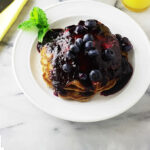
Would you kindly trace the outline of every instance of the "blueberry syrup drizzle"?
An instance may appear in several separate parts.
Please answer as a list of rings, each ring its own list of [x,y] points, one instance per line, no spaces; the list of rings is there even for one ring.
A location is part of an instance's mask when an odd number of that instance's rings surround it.
[[[106,85],[109,80],[115,79],[117,82],[115,86],[108,90],[102,92],[101,94],[106,96],[117,92],[125,86],[132,76],[133,70],[127,59],[127,57],[123,56],[123,53],[127,54],[128,51],[132,50],[133,47],[131,43],[126,37],[122,38],[120,34],[113,35],[107,27],[101,23],[95,20],[89,20],[85,21],[80,21],[77,25],[73,25],[69,26],[64,29],[55,29],[48,31],[44,38],[43,43],[37,43],[37,49],[39,53],[43,46],[46,46],[48,52],[53,53],[53,57],[52,61],[53,69],[51,73],[51,78],[53,86],[55,90],[55,95],[65,95],[68,93],[64,89],[65,85],[70,82],[74,80],[80,81],[86,88],[86,92],[81,94],[84,96],[89,96],[94,94],[94,89],[93,82],[101,82],[102,86]]]

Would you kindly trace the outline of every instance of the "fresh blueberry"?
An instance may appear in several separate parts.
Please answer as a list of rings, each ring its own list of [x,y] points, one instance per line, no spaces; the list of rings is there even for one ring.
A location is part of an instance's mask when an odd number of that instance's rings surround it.
[[[74,44],[75,45],[71,45],[70,47],[70,51],[72,51],[74,53],[78,53],[80,50],[78,46]]]
[[[92,70],[89,75],[90,80],[94,82],[102,81],[102,74],[99,70],[95,69],[97,70]]]
[[[116,37],[120,43],[121,39],[122,41],[122,36],[120,34],[116,34]]]
[[[123,37],[121,43],[122,51],[128,52],[128,51],[132,50],[133,47],[131,43],[127,37]]]
[[[87,41],[85,44],[85,48],[88,50],[94,48],[94,44],[93,41]]]
[[[64,64],[62,67],[63,71],[67,73],[70,72],[71,72],[71,66],[68,64]]]
[[[88,56],[93,57],[98,56],[99,55],[99,51],[97,50],[89,50],[88,52]]]
[[[85,22],[85,26],[89,29],[95,28],[97,24],[96,20],[88,20],[86,21]]]
[[[79,25],[75,28],[75,33],[78,34],[82,34],[85,30],[83,26]]]
[[[75,58],[75,56],[71,51],[67,51],[66,53],[66,57],[70,60]]]
[[[78,25],[82,25],[83,26],[85,22],[86,21],[80,20],[78,24]]]
[[[104,50],[104,59],[110,61],[108,60],[112,60],[115,56],[115,54],[113,50],[111,49],[108,49]]]
[[[123,37],[121,42],[127,44],[131,43],[130,42],[128,38],[127,37]]]
[[[82,80],[86,80],[87,79],[87,75],[84,73],[79,73],[79,78]]]
[[[126,52],[130,52],[128,51],[132,50],[132,46],[131,45],[127,45],[122,47],[122,51]]]
[[[85,42],[89,41],[93,41],[94,39],[92,35],[90,34],[85,34],[83,38],[84,43]]]
[[[75,42],[78,47],[81,47],[83,43],[83,42],[82,38],[77,38]]]

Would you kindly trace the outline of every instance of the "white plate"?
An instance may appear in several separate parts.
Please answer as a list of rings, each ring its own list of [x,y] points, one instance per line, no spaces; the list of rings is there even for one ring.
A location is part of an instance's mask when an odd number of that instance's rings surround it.
[[[37,37],[36,33],[26,32],[20,32],[16,40],[15,46],[13,52],[13,70],[16,78],[22,90],[29,99],[34,104],[47,113],[62,119],[73,121],[82,122],[91,122],[103,120],[110,118],[122,113],[134,105],[142,96],[145,92],[149,84],[150,80],[150,46],[148,40],[146,36],[140,27],[128,16],[124,13],[117,9],[108,5],[99,2],[79,0],[57,4],[46,9],[46,13],[52,28],[59,28],[64,27],[68,25],[75,24],[81,19],[85,20],[90,18],[96,19],[102,22],[109,27],[113,34],[118,33],[126,36],[130,39],[134,46],[134,52],[130,53],[130,61],[133,65],[134,71],[133,75],[131,79],[124,89],[117,93],[112,96],[104,97],[105,96],[96,95],[91,101],[82,103],[80,102],[63,100],[53,95],[53,91],[47,87],[45,83],[42,78],[42,75],[40,61],[40,56],[36,49]]]

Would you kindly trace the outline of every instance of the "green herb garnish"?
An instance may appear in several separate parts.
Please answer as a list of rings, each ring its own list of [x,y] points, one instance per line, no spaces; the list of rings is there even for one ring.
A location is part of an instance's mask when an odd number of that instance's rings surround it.
[[[45,12],[41,9],[37,7],[34,7],[30,13],[30,17],[29,20],[23,22],[17,27],[20,29],[28,31],[35,29],[38,31],[38,41],[41,42],[42,42],[44,37],[46,33],[49,29],[48,19],[47,18]]]

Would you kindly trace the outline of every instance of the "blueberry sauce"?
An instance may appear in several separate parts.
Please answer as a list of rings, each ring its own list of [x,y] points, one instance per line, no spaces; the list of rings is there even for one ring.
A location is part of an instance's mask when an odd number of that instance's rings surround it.
[[[108,81],[112,80],[116,80],[116,85],[110,89],[102,92],[101,94],[106,96],[117,92],[123,88],[131,78],[133,71],[132,66],[129,64],[127,56],[128,52],[134,48],[129,40],[129,39],[118,34],[114,35],[110,32],[109,28],[104,25],[96,20],[89,20],[85,21],[80,21],[77,25],[73,25],[69,26],[64,29],[53,29],[50,31],[48,31],[44,38],[43,43],[38,43],[37,48],[39,52],[42,50],[43,46],[46,47],[47,51],[53,54],[53,58],[51,63],[54,69],[51,72],[51,78],[53,86],[55,90],[55,95],[66,95],[67,91],[63,89],[68,83],[74,80],[78,80],[86,88],[86,92],[81,94],[84,96],[90,96],[94,94],[94,82],[100,82],[102,86],[106,85]]]

